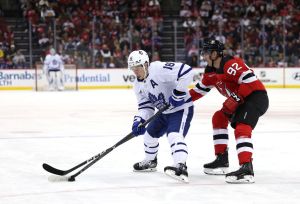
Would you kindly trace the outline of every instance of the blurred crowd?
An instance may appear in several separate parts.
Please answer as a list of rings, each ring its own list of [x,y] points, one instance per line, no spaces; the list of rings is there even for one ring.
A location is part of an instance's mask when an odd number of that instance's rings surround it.
[[[25,57],[21,52],[21,51],[16,49],[14,41],[14,35],[10,28],[5,21],[3,17],[3,12],[0,6],[0,69],[11,68],[25,68],[25,66],[26,62]]]
[[[193,0],[181,0],[181,8],[180,15],[183,20],[183,26],[185,29],[184,42],[185,40],[185,52],[187,61],[194,66],[201,66],[203,62],[197,57],[201,46],[202,39],[208,37],[213,37],[225,43],[226,52],[235,56],[243,57],[247,63],[253,67],[265,67],[300,66],[300,1],[288,0]]]
[[[142,49],[148,52],[153,60],[159,60],[161,56],[163,24],[162,12],[160,6],[161,0],[19,0],[24,17],[32,26],[33,40],[43,52],[41,56],[45,57],[49,49],[54,46],[62,56],[65,63],[75,63],[82,67],[110,68],[127,67],[127,58],[131,50]],[[300,1],[289,0],[180,0],[181,9],[179,14],[183,21],[186,62],[194,67],[205,66],[199,54],[203,38],[214,37],[224,43],[226,48],[226,53],[244,58],[251,67],[267,67],[300,66]],[[26,63],[24,55],[15,47],[13,30],[4,22],[3,11],[0,4],[0,68],[24,68]]]
[[[57,50],[63,57],[65,63],[76,63],[81,67],[92,67],[103,68],[126,67],[127,57],[132,49],[143,49],[157,58],[160,56],[161,39],[160,35],[162,30],[162,20],[159,0],[58,0],[22,0],[23,15],[31,22],[33,29],[33,34],[37,37],[39,46],[45,50],[45,55],[50,46],[56,45]],[[52,41],[55,37],[56,42]],[[53,36],[55,32],[56,36]]]

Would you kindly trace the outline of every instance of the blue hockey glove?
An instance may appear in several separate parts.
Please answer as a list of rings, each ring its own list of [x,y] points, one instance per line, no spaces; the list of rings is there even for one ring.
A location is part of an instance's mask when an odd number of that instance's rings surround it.
[[[146,130],[145,126],[140,126],[146,121],[140,117],[136,116],[135,115],[132,127],[132,133],[136,136],[143,135],[146,131]]]
[[[178,107],[184,104],[185,103],[184,99],[186,95],[186,93],[184,92],[179,91],[175,89],[174,88],[172,95],[171,97],[170,95],[169,101],[170,105],[172,105],[174,107]]]

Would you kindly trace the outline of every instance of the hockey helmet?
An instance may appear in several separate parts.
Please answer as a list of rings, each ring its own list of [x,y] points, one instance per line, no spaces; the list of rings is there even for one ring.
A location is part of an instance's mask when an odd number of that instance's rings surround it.
[[[134,67],[141,65],[144,67],[144,64],[147,62],[149,66],[149,58],[147,53],[143,50],[137,50],[132,52],[131,52],[128,58],[128,67],[131,71]]]
[[[51,55],[55,55],[56,53],[55,49],[53,48],[51,48],[49,52],[50,52]]]
[[[203,43],[202,50],[203,52],[210,51],[217,51],[218,53],[222,53],[224,49],[224,44],[218,40],[216,40],[212,38],[207,38],[209,39],[205,39]]]

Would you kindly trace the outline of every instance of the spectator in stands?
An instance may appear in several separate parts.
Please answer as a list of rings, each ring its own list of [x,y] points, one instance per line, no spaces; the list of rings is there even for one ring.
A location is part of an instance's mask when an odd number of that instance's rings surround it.
[[[1,43],[0,46],[0,67],[1,69],[6,68],[5,54],[3,49],[2,46],[2,42],[0,42]]]
[[[105,68],[112,68],[115,66],[111,64],[112,62],[112,56],[110,51],[107,45],[105,43],[102,47],[102,49],[100,51],[101,56],[103,60],[102,67]]]
[[[140,46],[141,40],[140,32],[136,29],[133,28],[132,34],[131,39],[132,37],[132,47],[133,45],[132,49],[134,50],[138,50],[136,49]]]
[[[40,0],[38,4],[40,10],[41,9],[45,7],[49,7],[49,2],[46,0]]]
[[[119,47],[117,48],[116,49],[113,54],[113,58],[115,66],[116,67],[125,67],[127,66],[125,62],[127,62],[124,59],[124,57],[120,48]]]
[[[182,7],[181,11],[180,12],[180,16],[183,17],[187,17],[191,16],[191,12],[188,6],[189,5],[184,4]]]
[[[192,45],[188,52],[187,59],[188,60],[186,60],[188,64],[192,67],[198,67],[198,60],[199,50],[195,44],[192,44]]]
[[[245,60],[249,60],[260,66],[265,62],[265,66],[277,64],[279,59],[284,59],[288,61],[291,65],[299,59],[296,49],[290,49],[286,44],[286,57],[282,58],[283,52],[283,40],[285,36],[285,42],[293,42],[293,39],[299,37],[300,29],[299,23],[300,13],[295,11],[299,10],[300,4],[292,0],[287,0],[283,3],[280,1],[255,1],[255,3],[247,1],[245,2],[233,0],[225,1],[212,1],[182,0],[181,3],[182,8],[181,13],[182,18],[186,19],[185,12],[190,16],[194,16],[198,18],[195,31],[185,30],[185,38],[186,56],[191,45],[191,40],[198,36],[202,38],[214,36],[220,36],[219,40],[226,41],[227,52],[232,52],[238,55],[244,55]],[[287,33],[284,36],[283,20],[285,23]],[[194,11],[195,6],[199,10],[199,14]],[[241,49],[243,39],[243,52]],[[289,57],[291,56],[298,56],[296,57]]]
[[[181,8],[180,15],[184,21],[188,17],[197,19],[196,24],[186,22],[185,41],[185,55],[187,56],[191,46],[197,38],[204,38],[210,36],[219,36],[221,41],[226,40],[226,47],[229,52],[244,54],[246,60],[249,59],[261,66],[261,57],[267,66],[272,57],[276,66],[279,59],[285,59],[292,66],[298,64],[299,54],[298,48],[294,49],[285,44],[286,54],[285,58],[282,58],[283,52],[283,40],[284,36],[283,21],[285,21],[286,31],[286,42],[292,42],[293,45],[297,44],[294,40],[299,38],[300,28],[299,24],[300,20],[299,3],[293,0],[277,1],[240,1],[234,0],[222,1],[216,0],[212,1],[208,0],[181,0]],[[155,52],[159,50],[155,32],[158,34],[157,38],[159,39],[162,31],[161,24],[162,21],[159,0],[153,0],[133,1],[123,0],[119,1],[113,0],[107,1],[57,0],[20,0],[21,6],[24,10],[24,14],[33,26],[33,33],[39,30],[41,21],[40,14],[43,7],[51,9],[57,14],[57,23],[58,27],[67,28],[60,33],[58,28],[57,39],[58,44],[62,43],[65,50],[68,38],[72,38],[72,44],[77,43],[84,35],[87,50],[83,52],[92,53],[92,47],[97,47],[107,44],[113,57],[116,49],[112,44],[116,39],[119,41],[121,52],[126,52],[130,49],[138,49],[151,41],[148,48],[152,53],[153,43]],[[92,46],[92,26],[91,22],[95,22],[96,46]],[[41,33],[45,33],[47,38],[51,40],[54,37],[49,34],[50,27],[45,26],[44,31],[37,34],[42,37]],[[130,17],[132,20],[132,32],[128,32]],[[245,52],[241,52],[241,44],[242,38],[244,41]],[[12,44],[9,40],[5,40],[8,47]],[[72,26],[63,27],[65,21]],[[74,52],[70,52],[71,59]],[[243,25],[244,32],[241,31]],[[272,41],[276,42],[273,46]],[[69,51],[74,48],[68,48]],[[96,16],[96,20],[92,17]],[[87,57],[85,61],[89,61]]]
[[[152,53],[152,40],[150,34],[151,33],[146,32],[148,33],[145,33],[142,37],[141,44],[141,48],[147,52],[148,53]]]
[[[183,23],[183,27],[185,28],[189,28],[193,30],[195,30],[196,25],[196,21],[191,17],[187,17],[185,21]]]
[[[152,56],[152,60],[150,61],[160,61],[160,59],[159,52],[155,51],[157,52],[154,52]]]
[[[160,35],[159,36],[157,32],[154,32],[153,36],[153,40],[152,42],[156,51],[160,53],[160,52],[162,45],[162,37]]]
[[[61,55],[61,58],[65,65],[66,64],[73,64],[74,63],[71,57],[70,58],[70,54],[69,56],[66,52],[63,51]]]
[[[20,52],[22,51],[18,50],[12,60],[15,68],[25,68],[25,62],[26,64],[25,56]]]
[[[69,37],[68,36],[68,41],[64,44],[64,48],[63,48],[66,52],[67,53],[69,54],[73,54],[76,48],[76,42],[71,39],[73,38]]]
[[[17,51],[14,44],[11,44],[10,49],[8,49],[6,53],[6,57],[7,59],[11,59],[12,60],[15,55]]]
[[[45,48],[49,46],[50,42],[49,38],[47,37],[45,33],[42,33],[42,35],[38,42],[40,46],[40,47]]]
[[[281,45],[276,42],[274,38],[272,41],[272,43],[269,47],[268,51],[270,56],[275,59],[278,59],[279,55],[282,51],[282,49]]]
[[[93,55],[98,53],[96,59],[96,63],[105,64],[101,58],[102,56],[99,48],[106,44],[110,52],[111,58],[110,62],[108,66],[113,68],[115,60],[114,55],[119,59],[118,65],[125,64],[120,61],[124,53],[130,52],[130,49],[141,49],[141,45],[151,52],[159,50],[161,46],[162,18],[159,2],[159,0],[132,1],[124,0],[119,1],[113,0],[108,1],[90,0],[86,1],[70,0],[34,0],[28,1],[24,0],[20,0],[24,11],[24,15],[33,26],[33,34],[38,36],[39,44],[44,48],[48,47],[54,37],[52,26],[46,26],[48,13],[49,9],[52,16],[56,15],[56,37],[57,47],[62,47],[64,52],[72,59],[76,59],[80,64],[89,64]],[[128,32],[130,17],[132,20],[132,32]],[[92,36],[93,31],[97,37],[94,42]],[[187,5],[192,6],[188,1]]]
[[[125,46],[129,47],[130,45],[130,40],[127,32],[123,32],[121,35],[119,42],[120,42],[120,47],[122,51],[124,49],[124,45]]]
[[[79,39],[81,40],[76,44],[76,50],[79,52],[89,52],[89,50],[87,44],[83,38]]]
[[[8,43],[8,45],[12,45],[14,42],[13,43],[14,39],[14,33],[12,31],[10,26],[6,26],[6,31],[5,29],[3,33],[4,41]]]
[[[45,21],[54,17],[55,17],[55,13],[53,9],[46,6],[43,6],[41,9],[41,17],[43,20],[44,21]]]

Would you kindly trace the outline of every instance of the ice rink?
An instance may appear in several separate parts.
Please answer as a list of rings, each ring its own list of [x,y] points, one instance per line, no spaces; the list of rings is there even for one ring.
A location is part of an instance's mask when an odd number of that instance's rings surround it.
[[[208,176],[203,173],[203,164],[214,160],[211,121],[211,117],[216,110],[221,108],[224,98],[213,91],[195,103],[195,113],[191,128],[186,139],[189,150],[188,167],[190,184],[186,184],[172,179],[163,173],[163,167],[172,164],[169,146],[166,137],[160,138],[160,148],[158,158],[158,171],[153,173],[137,173],[132,171],[132,165],[136,162],[140,161],[144,158],[142,137],[135,138],[120,146],[79,176],[76,182],[53,183],[48,181],[50,174],[42,169],[42,163],[47,163],[61,169],[68,169],[113,145],[129,133],[136,108],[135,96],[132,90],[109,90],[62,92],[1,91],[0,132],[0,204],[125,204],[141,204],[150,203],[155,204],[224,203],[228,204],[241,203],[289,203],[300,204],[300,89],[269,89],[270,107],[266,115],[262,117],[253,133],[254,155],[255,184],[234,185],[225,183],[224,176]],[[230,128],[230,167],[232,171],[238,169],[238,164],[233,133]]]

